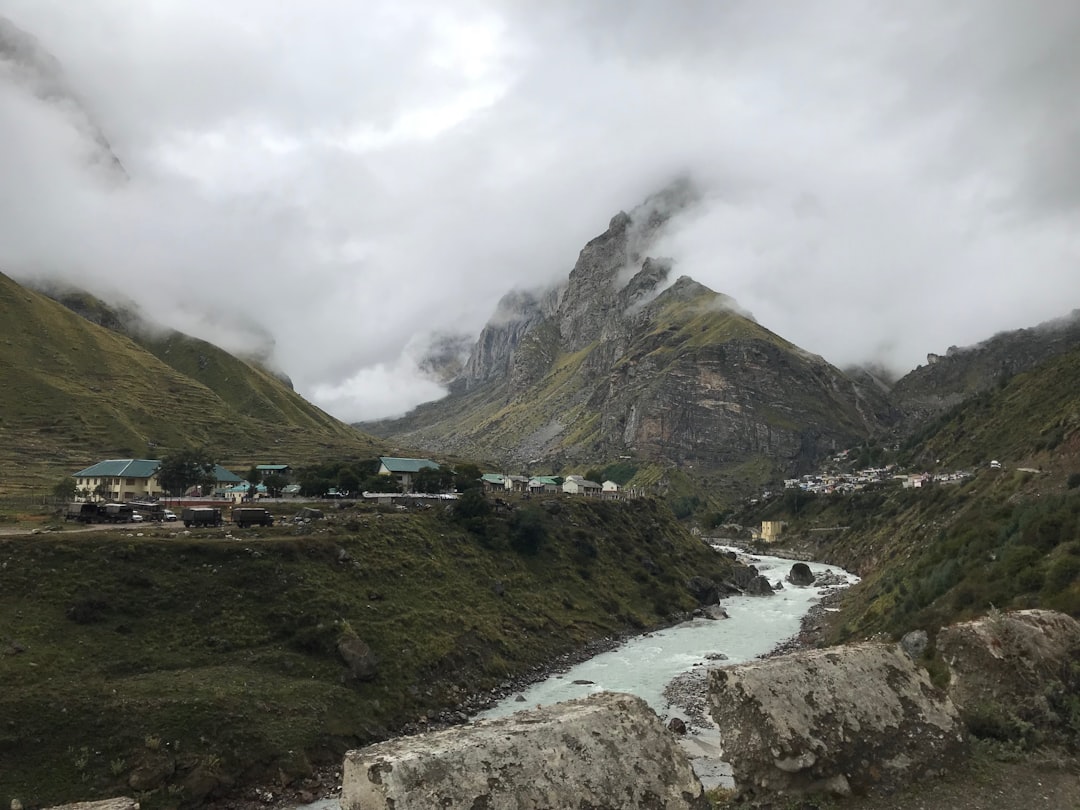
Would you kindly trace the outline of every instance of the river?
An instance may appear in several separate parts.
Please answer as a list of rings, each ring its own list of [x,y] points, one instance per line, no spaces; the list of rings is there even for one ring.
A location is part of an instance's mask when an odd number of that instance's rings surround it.
[[[644,699],[665,722],[676,716],[686,721],[690,733],[679,739],[704,787],[731,786],[730,770],[722,758],[719,731],[703,710],[704,675],[709,666],[746,662],[766,654],[799,632],[801,620],[827,589],[813,586],[799,588],[784,581],[783,588],[770,597],[736,596],[722,601],[730,619],[696,619],[631,639],[612,651],[602,653],[565,671],[553,675],[504,700],[478,715],[478,719],[506,716],[524,708],[534,708],[606,690],[632,693]],[[785,579],[795,560],[759,555],[740,555],[740,560],[751,563],[774,584]],[[836,567],[817,563],[807,563],[816,576],[829,572],[850,586],[859,578]],[[311,810],[333,810],[334,799],[307,806]]]

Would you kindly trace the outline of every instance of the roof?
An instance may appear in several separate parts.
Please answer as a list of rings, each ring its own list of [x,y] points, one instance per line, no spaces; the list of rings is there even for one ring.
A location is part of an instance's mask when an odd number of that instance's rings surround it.
[[[439,465],[428,459],[400,458],[394,457],[380,457],[381,464],[391,473],[415,473],[422,469],[428,468],[435,469],[439,469]]]
[[[140,478],[148,479],[153,476],[160,466],[161,460],[139,459],[112,459],[102,461],[72,475],[79,478],[93,477]],[[215,465],[214,475],[217,482],[231,484],[240,483],[244,479],[219,465]]]
[[[531,479],[530,481],[530,485],[555,486],[559,485],[555,478],[551,476],[539,476]]]
[[[489,473],[481,475],[481,480],[488,483],[498,484],[502,484],[504,480],[504,476],[502,474]]]
[[[214,476],[215,474],[215,480],[219,483],[238,483],[244,481],[241,477],[219,465],[215,465]]]
[[[289,465],[281,464],[261,464],[255,466],[255,470],[262,472],[278,472],[291,469]]]
[[[72,475],[76,477],[110,477],[143,478],[148,479],[153,476],[160,465],[160,460],[138,459],[109,459],[97,463]]]
[[[242,483],[224,490],[225,494],[232,493],[249,493],[251,488],[251,483]],[[260,484],[256,486],[256,492],[264,493],[268,491],[265,485]]]

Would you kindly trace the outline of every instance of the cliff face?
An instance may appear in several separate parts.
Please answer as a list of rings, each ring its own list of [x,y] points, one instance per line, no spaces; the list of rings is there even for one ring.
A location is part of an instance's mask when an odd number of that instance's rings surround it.
[[[897,381],[890,394],[893,403],[903,415],[905,426],[912,427],[976,394],[989,390],[1016,374],[1033,369],[1045,361],[1080,347],[1080,308],[1066,316],[1031,328],[1000,333],[981,343],[968,347],[950,347],[945,355],[929,354],[927,365],[920,366]]]
[[[366,429],[413,447],[503,461],[508,465],[549,458],[554,463],[598,463],[629,455],[640,460],[721,468],[763,458],[777,470],[796,469],[824,452],[861,439],[890,418],[884,393],[875,386],[855,383],[836,368],[780,338],[740,311],[735,301],[686,277],[674,279],[673,262],[647,254],[673,215],[695,203],[696,195],[689,183],[677,183],[630,212],[615,215],[604,232],[586,244],[565,284],[542,293],[516,292],[505,297],[473,349],[464,373],[445,400],[425,405],[400,420],[364,425]]]

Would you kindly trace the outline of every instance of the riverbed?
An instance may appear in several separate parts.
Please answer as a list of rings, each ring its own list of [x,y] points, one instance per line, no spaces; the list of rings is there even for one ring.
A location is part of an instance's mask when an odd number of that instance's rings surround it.
[[[786,582],[786,577],[795,560],[746,553],[718,545],[718,551],[737,551],[740,561],[754,565],[778,590],[771,596],[734,596],[721,602],[729,619],[696,619],[630,639],[615,648],[555,674],[503,699],[475,719],[503,717],[523,709],[551,704],[601,691],[629,692],[643,698],[666,723],[676,716],[684,721],[689,732],[679,740],[705,788],[732,786],[730,769],[723,760],[719,731],[709,718],[705,700],[705,675],[709,667],[745,662],[766,655],[798,633],[802,619],[825,593],[856,583],[859,578],[839,568],[818,563],[807,563],[816,578],[830,581],[832,585],[799,587]],[[335,798],[308,805],[301,810],[334,810],[339,806]]]
[[[685,722],[689,732],[680,740],[705,787],[730,786],[730,769],[723,763],[719,732],[709,717],[705,705],[705,672],[709,667],[745,662],[767,654],[799,632],[801,620],[826,591],[836,588],[798,587],[784,581],[795,560],[759,555],[742,555],[775,585],[783,584],[772,596],[738,596],[725,599],[722,604],[730,618],[715,620],[699,618],[663,630],[630,639],[617,648],[594,657],[503,700],[477,717],[482,718],[502,717],[519,710],[581,697],[597,691],[629,692],[643,698],[665,722],[676,716]],[[817,578],[830,574],[828,579],[850,585],[859,579],[837,567],[816,563],[807,563]]]

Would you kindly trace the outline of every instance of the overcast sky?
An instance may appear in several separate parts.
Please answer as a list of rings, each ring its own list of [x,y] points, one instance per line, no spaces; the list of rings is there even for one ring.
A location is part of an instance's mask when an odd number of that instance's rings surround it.
[[[85,121],[71,101],[44,93],[9,63],[0,62],[0,265],[8,275],[65,277],[98,291],[122,290],[156,319],[238,351],[274,344],[272,358],[307,398],[348,421],[396,414],[441,392],[415,372],[413,359],[436,331],[478,333],[504,292],[564,280],[585,242],[674,176],[688,172],[705,190],[705,203],[676,225],[655,252],[675,259],[677,271],[735,298],[765,326],[838,365],[874,360],[904,372],[935,352],[1058,316],[1080,305],[1080,4],[1066,0],[938,0],[934,2],[703,0],[699,2],[470,0],[0,0],[0,13],[50,51],[130,176],[124,183],[88,158]]]

